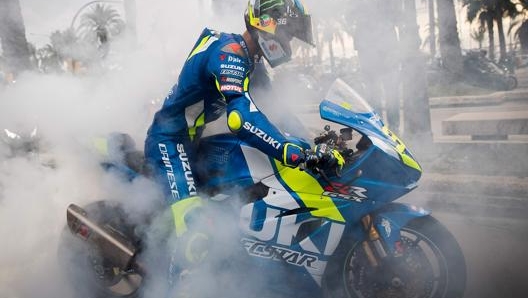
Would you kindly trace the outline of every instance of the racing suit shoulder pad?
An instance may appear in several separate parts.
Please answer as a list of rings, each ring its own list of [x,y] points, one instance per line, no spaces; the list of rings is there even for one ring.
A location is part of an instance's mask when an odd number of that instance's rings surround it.
[[[244,51],[242,47],[239,43],[235,42],[232,42],[225,45],[221,48],[221,51],[227,53],[234,54],[245,58],[246,57],[246,53]]]

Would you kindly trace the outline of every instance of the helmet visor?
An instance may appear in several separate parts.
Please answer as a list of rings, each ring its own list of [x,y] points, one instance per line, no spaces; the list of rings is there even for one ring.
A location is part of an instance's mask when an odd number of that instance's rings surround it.
[[[314,45],[311,21],[311,15],[303,15],[296,17],[288,18],[287,22],[289,23],[284,28],[287,33],[293,37],[294,37],[313,46]]]

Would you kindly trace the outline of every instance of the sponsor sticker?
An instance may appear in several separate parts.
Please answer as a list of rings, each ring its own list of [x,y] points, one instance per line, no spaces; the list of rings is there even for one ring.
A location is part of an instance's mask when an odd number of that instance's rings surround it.
[[[220,91],[230,91],[243,92],[242,87],[234,85],[221,85],[220,87]]]
[[[238,84],[242,84],[242,79],[239,79],[231,77],[221,76],[220,81],[224,83],[231,83]]]
[[[245,77],[245,73],[241,71],[234,70],[228,69],[222,69],[220,72],[221,75],[232,75],[238,77],[243,78]]]
[[[246,70],[244,66],[235,65],[231,64],[222,64],[221,63],[220,68],[225,69],[231,69],[239,71],[245,72],[245,69]]]
[[[246,238],[242,238],[241,241],[246,250],[249,255],[261,258],[284,262],[291,265],[313,269],[318,269],[317,262],[318,264],[319,259],[316,255],[297,251],[284,247],[272,245],[265,242],[262,242]]]
[[[228,56],[228,62],[238,63],[242,63],[242,60],[240,58],[231,56]]]

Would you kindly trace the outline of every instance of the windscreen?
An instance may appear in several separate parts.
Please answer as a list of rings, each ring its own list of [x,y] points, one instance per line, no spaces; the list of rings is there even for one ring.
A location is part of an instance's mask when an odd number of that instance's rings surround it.
[[[367,113],[373,113],[372,107],[350,86],[340,79],[336,79],[331,86],[325,98],[327,100],[333,103],[353,112],[362,114]]]

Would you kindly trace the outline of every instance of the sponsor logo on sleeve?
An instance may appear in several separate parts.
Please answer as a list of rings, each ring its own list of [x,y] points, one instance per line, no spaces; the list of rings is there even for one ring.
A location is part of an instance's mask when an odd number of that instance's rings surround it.
[[[221,85],[220,87],[220,91],[230,91],[241,92],[243,91],[241,86],[233,85]]]
[[[228,56],[228,62],[238,63],[242,63],[242,60],[240,58],[231,56]]]
[[[222,64],[221,63],[220,68],[225,69],[231,69],[243,72],[247,71],[246,70],[246,68],[244,66],[229,64]]]
[[[245,72],[240,71],[236,70],[228,69],[221,69],[220,74],[223,75],[232,75],[240,78],[244,78],[245,76]]]
[[[243,81],[240,79],[235,78],[231,77],[221,76],[220,81],[223,83],[227,83],[242,84]]]

